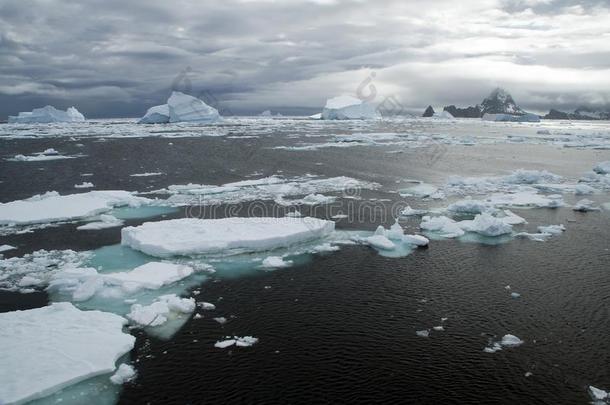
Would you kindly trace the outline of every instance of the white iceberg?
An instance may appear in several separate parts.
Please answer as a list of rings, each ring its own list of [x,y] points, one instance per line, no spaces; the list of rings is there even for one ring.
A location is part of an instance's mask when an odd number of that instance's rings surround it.
[[[610,399],[610,394],[607,392],[601,389],[597,388],[593,386],[589,386],[588,388],[591,398],[598,403],[600,403],[597,401],[605,401]],[[603,403],[605,402],[600,402]]]
[[[97,311],[81,311],[69,303],[56,303],[49,306],[30,310],[0,313],[0,345],[3,349],[2,366],[0,373],[0,403],[22,403],[49,395],[66,387],[95,376],[114,372],[116,361],[134,347],[135,338],[123,332],[123,327],[127,321],[118,315]]]
[[[326,100],[326,104],[321,114],[321,119],[326,120],[342,120],[359,119],[363,120],[370,119],[380,119],[381,116],[372,105],[367,102],[351,96],[343,95]]]
[[[458,223],[461,229],[468,232],[474,232],[484,236],[494,237],[512,233],[512,226],[504,221],[500,218],[497,218],[488,213],[483,213],[475,216],[474,220],[465,220]]]
[[[186,122],[210,123],[218,121],[220,118],[218,111],[201,100],[197,98],[174,90],[168,99],[167,104],[160,105],[149,108],[146,113],[137,123],[142,124],[167,123]]]
[[[23,200],[19,200],[6,203],[0,203],[0,225],[19,225],[54,222],[79,219],[94,216],[120,206],[131,206],[136,207],[149,202],[146,198],[138,197],[130,192],[119,190],[107,191],[94,191],[78,194],[60,195],[56,192],[49,192]]]
[[[114,375],[110,377],[110,381],[114,384],[121,385],[127,382],[131,381],[135,378],[137,374],[135,370],[132,366],[125,364],[121,364],[118,368]]]
[[[168,220],[156,222],[148,222],[136,227],[126,227],[121,230],[121,243],[134,249],[156,257],[167,257],[181,255],[192,255],[211,254],[235,250],[252,252],[270,250],[325,237],[334,231],[335,222],[310,217],[298,218],[285,217],[281,218],[264,217],[260,218],[252,217],[248,218],[236,217],[218,219],[199,219],[191,218]]]
[[[34,109],[30,112],[21,112],[16,116],[8,116],[8,123],[24,123],[28,124],[35,123],[49,123],[72,122],[81,122],[85,121],[85,117],[74,107],[70,107],[65,111],[59,110],[52,106],[48,105],[44,107]]]
[[[138,124],[147,124],[168,123],[170,119],[169,108],[168,104],[162,104],[164,105],[159,105],[149,108],[145,114],[138,122]]]

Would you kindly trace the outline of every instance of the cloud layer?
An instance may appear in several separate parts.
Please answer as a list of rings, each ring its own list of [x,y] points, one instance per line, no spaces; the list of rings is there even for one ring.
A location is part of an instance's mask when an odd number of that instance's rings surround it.
[[[227,112],[251,113],[270,108],[290,113],[319,109],[327,98],[341,93],[354,94],[362,81],[373,74],[377,103],[390,96],[409,109],[424,109],[427,105],[476,104],[497,85],[507,88],[522,107],[542,112],[551,107],[568,109],[583,104],[610,104],[610,7],[607,1],[534,0],[438,0],[427,5],[418,1],[400,0],[371,1],[357,0],[249,0],[206,1],[110,0],[4,0],[0,5],[0,118],[49,103],[64,108],[74,104],[89,117],[140,116],[149,106],[163,102],[173,86],[218,102]]]

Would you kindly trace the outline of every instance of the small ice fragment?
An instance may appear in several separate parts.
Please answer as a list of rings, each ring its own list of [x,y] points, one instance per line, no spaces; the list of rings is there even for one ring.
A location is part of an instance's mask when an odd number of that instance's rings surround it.
[[[437,326],[433,327],[433,330],[438,331],[443,331],[445,330],[443,326],[441,325],[442,326]]]
[[[133,380],[136,376],[136,372],[132,366],[124,363],[119,366],[115,374],[110,377],[110,380],[113,384],[120,385]]]
[[[508,334],[507,334],[502,337],[502,339],[500,343],[502,346],[513,347],[519,346],[525,342],[514,335]]]
[[[586,199],[582,199],[575,204],[573,208],[574,211],[584,212],[593,211],[598,211],[601,209],[600,208],[593,205],[594,203],[593,201]]]
[[[200,302],[196,304],[204,310],[215,310],[216,308],[217,307],[213,304],[208,302]]]
[[[562,224],[558,225],[538,226],[538,231],[542,233],[548,233],[553,235],[557,235],[560,234],[566,230],[565,226]]]
[[[424,330],[416,331],[416,335],[420,337],[429,337],[430,330],[428,329]]]
[[[76,184],[75,183],[74,188],[90,188],[94,187],[93,183],[89,182],[84,182],[80,184]]]
[[[228,320],[224,317],[217,317],[212,319],[214,320],[220,324],[225,324],[227,321]]]
[[[229,340],[217,341],[214,345],[214,347],[222,349],[229,347],[235,344],[237,340],[233,339],[227,339]]]
[[[11,250],[17,249],[17,248],[11,245],[5,244],[0,246],[0,253],[3,252]]]
[[[516,292],[512,292],[511,295],[512,298],[518,298],[522,295],[521,294]]]
[[[265,268],[283,268],[291,266],[294,263],[291,261],[285,261],[282,257],[278,256],[270,256],[263,260],[262,265]]]
[[[201,319],[204,317],[201,314],[197,313],[196,313],[193,318],[194,319]]]
[[[529,377],[533,375],[533,373],[529,371],[524,374],[526,376],[524,377]]]
[[[603,401],[609,399],[610,399],[610,394],[607,392],[601,389],[591,386],[588,387],[589,393],[592,398],[593,399],[597,401]]]

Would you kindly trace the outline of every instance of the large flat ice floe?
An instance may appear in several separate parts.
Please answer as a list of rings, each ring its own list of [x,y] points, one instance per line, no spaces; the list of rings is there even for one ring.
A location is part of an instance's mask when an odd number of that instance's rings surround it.
[[[320,199],[314,195],[321,193],[334,192],[358,188],[365,189],[377,189],[380,184],[359,180],[344,176],[325,178],[309,175],[294,177],[286,177],[274,175],[258,179],[246,180],[218,185],[193,184],[179,185],[172,185],[164,189],[155,191],[155,193],[166,193],[171,196],[164,203],[172,206],[189,205],[207,205],[233,203],[258,200],[275,200],[284,204],[292,204],[307,203],[311,200],[300,199],[292,201],[282,199],[285,197],[298,196],[302,195],[307,196],[312,194],[317,203]],[[325,202],[331,200],[325,197]]]
[[[281,218],[250,218],[233,217],[220,219],[202,219],[188,218],[145,223],[139,226],[123,228],[121,232],[121,243],[152,256],[161,257],[202,255],[233,251],[264,251],[289,246],[294,244],[318,239],[328,235],[334,231],[335,222],[308,217],[300,218],[285,217]]]
[[[65,111],[59,110],[52,106],[48,106],[34,109],[30,112],[21,112],[16,116],[8,116],[8,123],[20,123],[24,124],[41,123],[75,122],[81,122],[85,120],[85,117],[74,107],[70,107]]]
[[[81,311],[69,303],[57,303],[46,307],[23,311],[17,311],[0,314],[0,345],[2,352],[2,365],[0,369],[0,403],[21,403],[46,396],[80,381],[99,375],[113,372],[116,367],[115,362],[134,347],[135,338],[123,332],[123,326],[128,322],[118,315],[97,311]]]
[[[220,118],[218,111],[201,100],[197,98],[180,92],[173,91],[166,104],[156,106],[149,108],[145,115],[137,122],[141,124],[166,123],[186,122],[209,123],[218,121]]]
[[[151,201],[145,198],[138,197],[128,191],[115,190],[111,191],[93,191],[79,194],[61,195],[56,192],[49,192],[23,200],[19,200],[0,204],[0,225],[21,225],[45,223],[79,219],[94,216],[120,206],[138,206]]]
[[[339,120],[362,119],[378,119],[382,117],[375,109],[375,107],[367,102],[351,96],[343,95],[326,100],[326,104],[322,112],[321,117],[324,120]]]

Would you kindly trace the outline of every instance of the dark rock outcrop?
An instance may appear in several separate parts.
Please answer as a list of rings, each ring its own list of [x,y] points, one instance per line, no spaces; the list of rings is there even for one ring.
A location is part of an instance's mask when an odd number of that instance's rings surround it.
[[[435,112],[432,106],[429,105],[426,109],[422,116],[423,117],[432,117],[435,113]]]
[[[466,108],[459,108],[454,105],[444,106],[444,111],[446,111],[454,117],[461,118],[481,118],[482,114],[479,106],[470,106]]]

